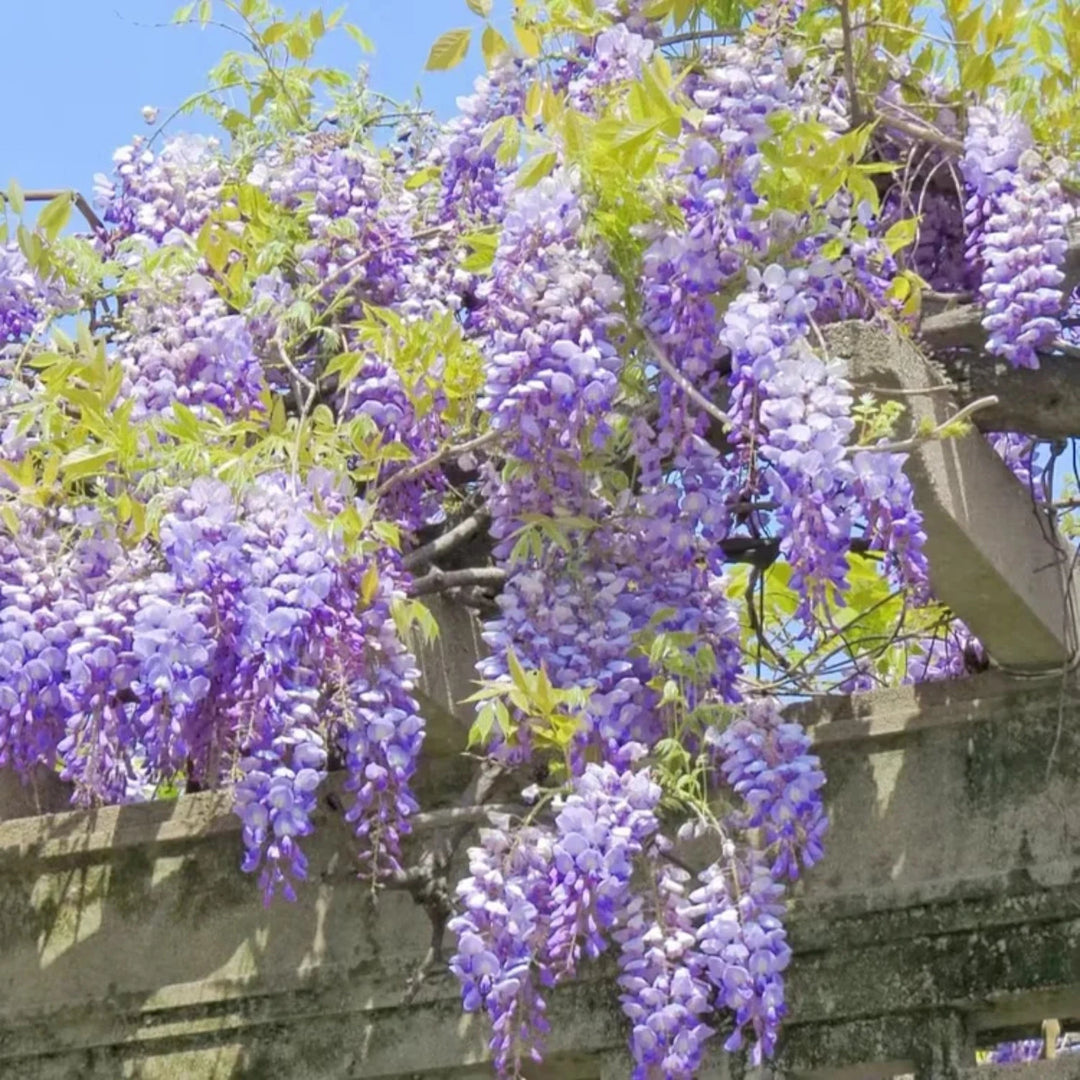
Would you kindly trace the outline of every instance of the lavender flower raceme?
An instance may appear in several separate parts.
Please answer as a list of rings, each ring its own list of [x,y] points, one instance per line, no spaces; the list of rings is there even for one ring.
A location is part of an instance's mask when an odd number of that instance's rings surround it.
[[[1038,367],[1037,350],[1049,344],[1060,332],[1062,265],[1067,244],[1065,229],[1072,215],[1058,184],[1035,149],[1030,131],[1021,119],[1009,113],[998,97],[970,110],[962,169],[970,194],[966,205],[969,256],[982,262],[980,295],[986,311],[982,324],[989,333],[987,349],[1018,367]]]

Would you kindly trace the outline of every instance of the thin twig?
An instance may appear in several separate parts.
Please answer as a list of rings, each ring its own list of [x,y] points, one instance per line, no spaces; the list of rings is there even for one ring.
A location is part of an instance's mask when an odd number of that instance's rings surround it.
[[[964,155],[964,146],[962,142],[945,135],[936,129],[921,122],[912,122],[896,115],[892,110],[896,107],[890,102],[890,111],[886,114],[882,113],[881,120],[886,127],[891,127],[911,136],[934,144],[959,156]]]
[[[860,391],[885,396],[899,397],[926,396],[942,393],[950,393],[958,391],[959,387],[952,383],[946,383],[942,385],[909,389],[864,385],[860,385],[856,388]]]
[[[408,591],[411,596],[416,596],[439,592],[458,587],[483,585],[492,586],[501,586],[506,582],[507,574],[505,570],[497,567],[478,567],[452,571],[442,571],[435,567],[424,576],[414,580]]]
[[[411,571],[426,566],[449,553],[468,540],[488,522],[488,513],[482,510],[467,517],[443,534],[404,557],[402,563],[404,569]]]
[[[737,37],[741,32],[740,27],[717,27],[711,29],[681,32],[657,39],[656,44],[660,48],[691,42],[726,37]]]
[[[1053,341],[1047,348],[1038,351],[1054,351],[1071,358],[1080,358],[1080,346],[1075,345],[1058,338]]]
[[[449,458],[466,454],[490,445],[503,435],[501,431],[490,431],[464,443],[448,445],[427,459],[394,473],[375,490],[375,499],[379,498],[401,483],[417,478]]]
[[[962,408],[953,416],[945,420],[931,431],[904,441],[865,446],[859,445],[848,447],[848,453],[852,454],[862,451],[877,453],[895,453],[910,452],[926,442],[941,438],[950,426],[963,421],[976,412],[1000,404],[997,395],[989,395],[972,402]]]
[[[755,605],[754,592],[760,582],[763,592],[764,584],[763,572],[760,566],[754,565],[749,575],[745,596],[750,627],[756,637],[758,644],[759,676],[760,678],[760,652],[763,647],[784,671],[790,671],[791,667],[790,662],[776,649],[768,638],[764,630],[762,613],[758,611]],[[765,603],[762,597],[762,608]]]
[[[845,74],[845,81],[847,85],[852,128],[858,128],[861,123],[861,109],[858,103],[854,56],[854,46],[849,4],[848,0],[839,0],[839,10],[843,42],[843,54]]]
[[[310,391],[316,391],[316,384],[296,368],[289,357],[284,343],[281,337],[283,326],[280,322],[273,336],[273,341],[278,353],[279,359],[296,381]]]
[[[390,875],[386,883],[390,887],[403,888],[410,892],[415,902],[424,907],[431,923],[432,933],[427,953],[406,986],[405,1001],[412,1001],[427,977],[442,961],[442,944],[448,919],[453,912],[448,876],[449,869],[458,848],[473,827],[493,813],[509,811],[520,812],[521,807],[503,807],[485,803],[503,772],[503,766],[486,760],[480,766],[458,801],[457,807],[415,815],[412,819],[414,829],[426,827],[440,829],[439,835],[409,870],[401,869]]]
[[[954,303],[959,305],[972,303],[976,295],[970,291],[941,292],[931,289],[922,289],[921,294],[922,299],[943,303]],[[922,211],[920,203],[920,216]]]
[[[410,242],[416,242],[435,237],[452,227],[454,223],[448,222],[418,231],[410,236],[402,236],[386,242],[372,249],[362,252],[338,268],[326,278],[319,281],[317,286],[320,290],[340,277],[347,274],[352,270],[360,266],[373,256],[383,253],[396,246]],[[349,288],[348,284],[342,288]]]
[[[486,803],[478,805],[455,806],[412,815],[409,820],[413,833],[417,833],[455,826],[470,826],[487,821],[492,814],[522,814],[523,806],[512,804]]]
[[[424,957],[407,983],[403,998],[403,1004],[410,1005],[419,992],[426,979],[443,962],[443,941],[452,905],[447,904],[448,910],[444,910],[444,905],[440,903],[437,907],[429,906],[428,912],[431,923],[431,935],[429,947]]]
[[[958,44],[969,44],[927,32],[916,27],[907,26],[881,19],[870,19],[852,25],[851,30],[856,31],[875,28],[891,29],[912,34],[914,36],[952,47]]]
[[[674,365],[667,356],[662,346],[650,332],[644,331],[644,336],[659,366],[685,394],[707,413],[721,424],[725,432],[731,428],[730,420],[723,411],[701,393]]]
[[[70,196],[73,204],[96,233],[102,234],[106,232],[105,226],[81,193],[72,189],[37,189],[23,192],[23,199],[28,202],[49,202],[65,194]]]

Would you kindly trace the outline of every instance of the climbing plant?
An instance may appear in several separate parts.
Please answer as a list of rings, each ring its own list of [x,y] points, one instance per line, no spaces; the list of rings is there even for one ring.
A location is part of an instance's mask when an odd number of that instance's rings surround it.
[[[424,599],[438,593],[476,610],[485,627],[469,750],[480,759],[479,803],[496,773],[518,785],[522,803],[482,829],[447,916],[464,1008],[487,1013],[497,1069],[510,1076],[541,1054],[547,992],[602,953],[613,954],[637,1077],[691,1077],[709,1043],[770,1056],[784,1017],[785,890],[823,855],[822,773],[806,732],[780,709],[798,696],[960,674],[987,662],[978,643],[932,595],[905,457],[917,442],[966,432],[967,418],[897,441],[906,403],[883,392],[856,396],[827,344],[827,324],[859,319],[914,338],[928,304],[979,303],[989,353],[1022,368],[1069,341],[1070,296],[1063,273],[1074,194],[1080,12],[1069,2],[853,0],[743,4],[735,0],[517,0],[505,21],[492,21],[492,0],[465,0],[462,24],[433,43],[428,67],[450,69],[479,47],[488,70],[448,123],[316,61],[322,37],[347,32],[361,52],[371,43],[339,14],[286,17],[263,0],[204,0],[177,13],[178,23],[227,23],[243,40],[176,117],[116,153],[93,196],[4,190],[0,248],[0,764],[23,775],[55,769],[80,805],[135,801],[228,785],[243,826],[244,863],[268,899],[304,888],[304,844],[329,769],[342,768],[360,872],[375,888],[418,882],[403,841],[419,805],[412,783],[424,737],[413,645],[438,631]],[[1026,437],[999,435],[992,442],[1026,484],[1044,463]],[[195,108],[217,120],[217,139],[173,133]],[[679,854],[689,840],[708,855],[702,870]]]

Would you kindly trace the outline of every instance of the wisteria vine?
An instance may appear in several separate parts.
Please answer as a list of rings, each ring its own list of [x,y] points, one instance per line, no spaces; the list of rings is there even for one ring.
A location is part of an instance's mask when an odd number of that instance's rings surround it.
[[[24,775],[53,769],[78,805],[131,802],[228,785],[242,826],[243,860],[268,901],[301,889],[320,796],[339,770],[361,874],[374,886],[410,880],[409,835],[424,735],[415,646],[431,620],[418,598],[439,590],[479,613],[485,644],[471,745],[505,776],[521,779],[528,808],[495,816],[470,849],[449,927],[464,1009],[487,1014],[496,1069],[511,1077],[542,1056],[550,994],[604,953],[612,956],[636,1080],[693,1077],[712,1045],[759,1062],[775,1053],[785,1013],[787,889],[825,855],[824,776],[809,734],[783,710],[798,695],[960,675],[989,662],[979,642],[931,596],[922,522],[895,438],[903,407],[859,395],[826,344],[825,325],[856,318],[917,332],[923,295],[976,305],[990,352],[1021,368],[1070,337],[1066,268],[1074,186],[1068,154],[1006,82],[895,53],[895,24],[837,22],[796,2],[737,8],[735,23],[710,26],[708,3],[598,0],[518,10],[515,50],[491,22],[481,37],[488,70],[448,123],[303,61],[340,17],[285,21],[265,3],[219,4],[240,19],[253,53],[203,97],[224,136],[139,138],[113,155],[113,175],[98,177],[90,234],[64,232],[75,199],[59,192],[33,222],[20,189],[3,192],[0,264],[0,765]],[[1007,432],[992,444],[1027,487],[1040,470],[1031,440]],[[461,29],[434,44],[431,67],[453,66],[470,44]],[[224,98],[239,85],[246,112]]]

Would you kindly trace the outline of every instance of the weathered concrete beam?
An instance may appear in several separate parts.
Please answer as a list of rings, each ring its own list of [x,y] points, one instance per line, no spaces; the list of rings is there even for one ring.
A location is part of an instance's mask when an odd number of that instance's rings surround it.
[[[1041,356],[1039,370],[1018,370],[985,352],[986,333],[981,324],[983,313],[972,303],[950,309],[931,313],[921,323],[918,338],[921,351],[931,357],[951,383],[957,386],[957,399],[961,404],[993,394],[999,398],[998,404],[981,412],[972,419],[979,430],[1023,432],[1051,440],[1080,435],[1080,361],[1076,357],[1048,354]],[[1080,283],[1080,223],[1070,226],[1070,242],[1063,268],[1065,279],[1062,285],[1066,295]]]
[[[476,661],[488,651],[482,640],[480,622],[468,607],[450,602],[440,595],[422,597],[422,602],[428,607],[439,626],[439,635],[432,643],[425,643],[417,631],[410,642],[422,673],[417,695],[428,723],[426,739],[429,750],[442,754],[459,752],[464,749],[469,728],[475,715],[475,707],[464,702],[477,688]]]
[[[911,454],[906,469],[915,489],[917,506],[924,515],[933,592],[968,624],[998,664],[1016,670],[1044,670],[1064,666],[1074,654],[1076,629],[1066,590],[1071,548],[1057,538],[1046,515],[978,433],[964,437],[922,442]],[[844,323],[826,328],[828,344],[837,357],[848,360],[851,383],[906,391],[948,387],[941,374],[903,336],[868,324]],[[948,391],[907,397],[912,428],[923,420],[937,426],[955,411],[956,405]]]
[[[255,880],[239,872],[239,823],[223,794],[204,793],[162,803],[69,813],[0,823],[0,1076],[21,1080],[208,1080],[479,1079],[489,1075],[486,1021],[462,1014],[455,979],[436,972],[411,1000],[405,991],[431,940],[426,913],[404,893],[385,892],[376,905],[355,875],[351,830],[339,815],[320,810],[316,834],[304,840],[311,871],[296,903],[262,907]],[[866,1080],[909,1066],[921,1080],[961,1077],[983,1032],[1034,1025],[1045,1015],[1077,1020],[1080,985],[1080,853],[1080,690],[1071,682],[995,676],[824,702],[804,711],[827,770],[831,829],[827,859],[802,883],[788,923],[795,957],[787,978],[790,1006],[778,1076],[791,1080]],[[624,1076],[626,1027],[609,965],[589,965],[581,981],[551,993],[547,1065],[527,1072],[529,1080],[615,1080]],[[702,1080],[743,1080],[739,1061],[717,1053]]]
[[[969,305],[927,318],[920,329],[919,344],[949,382],[956,386],[956,400],[963,403],[991,395],[998,396],[998,403],[983,410],[973,417],[973,423],[981,430],[989,432],[1005,431],[1026,433],[1044,439],[1060,439],[1080,435],[1080,358],[1047,352],[1041,355],[1038,370],[1018,369],[985,352],[985,332],[981,326],[982,313]]]
[[[970,1068],[963,1072],[961,1080],[1080,1080],[1080,1054],[1071,1053],[1049,1060],[1030,1062],[1021,1067],[1016,1065],[987,1065]]]

